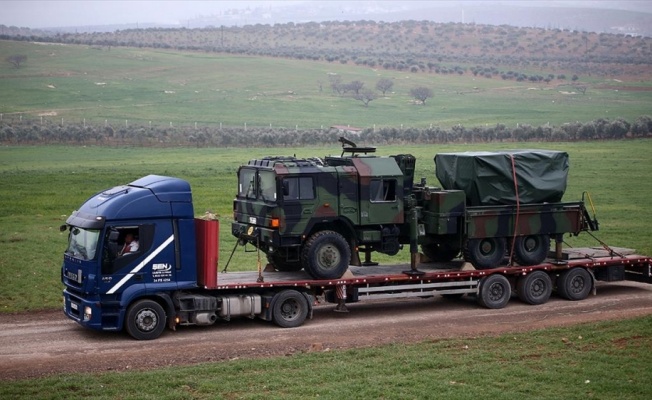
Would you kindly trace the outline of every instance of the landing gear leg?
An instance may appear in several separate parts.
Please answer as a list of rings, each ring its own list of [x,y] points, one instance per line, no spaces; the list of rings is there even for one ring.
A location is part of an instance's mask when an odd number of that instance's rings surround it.
[[[349,312],[347,307],[346,306],[346,301],[347,297],[346,290],[346,285],[337,285],[336,288],[336,295],[338,302],[338,303],[334,311],[340,313],[347,313]]]

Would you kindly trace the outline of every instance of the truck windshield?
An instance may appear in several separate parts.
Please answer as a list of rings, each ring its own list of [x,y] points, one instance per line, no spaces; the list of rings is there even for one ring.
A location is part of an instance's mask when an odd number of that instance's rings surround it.
[[[268,201],[275,202],[277,198],[276,193],[276,185],[275,174],[270,171],[259,171],[260,193],[262,201]]]
[[[71,227],[69,237],[69,242],[68,247],[65,253],[73,257],[83,260],[91,260],[95,258],[97,245],[99,237],[100,231],[98,230],[85,229],[76,227]]]
[[[239,197],[255,199],[257,191],[256,184],[256,172],[254,169],[250,169],[242,168],[239,174],[239,188],[238,192]]]
[[[277,198],[276,181],[274,172],[244,168],[240,170],[239,177],[239,183],[238,196],[249,199],[257,199],[270,202],[274,202]]]

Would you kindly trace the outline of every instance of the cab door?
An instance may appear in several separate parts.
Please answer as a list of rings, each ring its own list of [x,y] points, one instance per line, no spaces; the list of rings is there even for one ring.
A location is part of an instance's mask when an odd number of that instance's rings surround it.
[[[296,234],[303,234],[307,226],[315,211],[316,206],[315,176],[311,174],[302,174],[300,175],[288,175],[281,178],[280,184],[282,193],[283,215],[283,219],[280,228],[281,235]]]
[[[100,293],[119,294],[131,285],[140,285],[144,288],[155,283],[168,282],[175,282],[174,249],[174,237],[171,222],[167,221],[153,221],[146,223],[129,223],[110,225],[106,227],[102,252],[100,288]],[[129,234],[133,235],[138,242],[138,250],[124,254],[121,250],[125,247],[125,239]]]

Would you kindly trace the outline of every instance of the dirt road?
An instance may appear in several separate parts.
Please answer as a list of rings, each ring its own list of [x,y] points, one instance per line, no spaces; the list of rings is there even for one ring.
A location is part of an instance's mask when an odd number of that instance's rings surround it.
[[[619,319],[652,314],[652,285],[624,282],[598,285],[597,295],[580,302],[570,302],[553,296],[547,304],[531,307],[514,298],[503,310],[489,310],[478,306],[472,298],[449,300],[438,297],[388,302],[350,304],[348,314],[333,313],[333,305],[318,306],[315,310],[314,318],[301,327],[292,329],[281,329],[265,321],[244,319],[221,323],[208,327],[180,327],[176,332],[166,331],[160,339],[146,342],[133,340],[124,333],[95,332],[82,328],[58,311],[13,315],[0,315],[0,379],[5,380],[29,378],[63,373],[157,368],[172,365],[184,365],[241,358],[276,356],[302,352],[359,347],[367,347],[396,342],[406,343],[438,338],[469,337],[527,331],[542,328],[605,320]]]

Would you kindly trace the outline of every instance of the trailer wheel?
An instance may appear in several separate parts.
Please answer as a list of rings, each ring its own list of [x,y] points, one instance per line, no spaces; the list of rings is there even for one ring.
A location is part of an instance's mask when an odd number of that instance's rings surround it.
[[[557,290],[559,295],[563,298],[569,300],[576,301],[585,299],[589,294],[592,288],[592,280],[591,276],[587,270],[580,267],[576,267],[561,273],[557,281]]]
[[[508,280],[505,276],[498,274],[494,274],[485,277],[480,281],[478,302],[484,307],[492,309],[499,309],[506,306],[511,296],[511,286]]]
[[[552,292],[552,281],[549,275],[542,271],[535,271],[519,278],[517,282],[517,292],[519,299],[526,303],[533,305],[538,305],[547,302]]]
[[[548,236],[544,235],[530,235],[526,236],[520,236],[515,239],[514,250],[514,258],[517,263],[522,266],[535,265],[542,263],[547,256],[550,249],[550,240]]]
[[[302,253],[302,263],[306,271],[315,279],[336,279],[341,277],[346,271],[348,267],[351,255],[351,251],[349,245],[342,235],[333,231],[320,231],[311,236],[307,241]]]
[[[488,269],[495,268],[499,266],[506,252],[506,242],[504,238],[480,238],[478,239],[469,239],[467,242],[464,253],[465,259],[473,264],[478,269]]]
[[[158,338],[165,328],[167,318],[164,309],[155,301],[144,299],[136,302],[129,307],[127,312],[125,325],[127,333],[135,339],[140,340],[152,340]]]
[[[290,328],[297,327],[303,324],[308,314],[309,305],[305,296],[301,293],[295,290],[284,290],[276,295],[273,300],[272,319],[277,325],[284,328]]]

